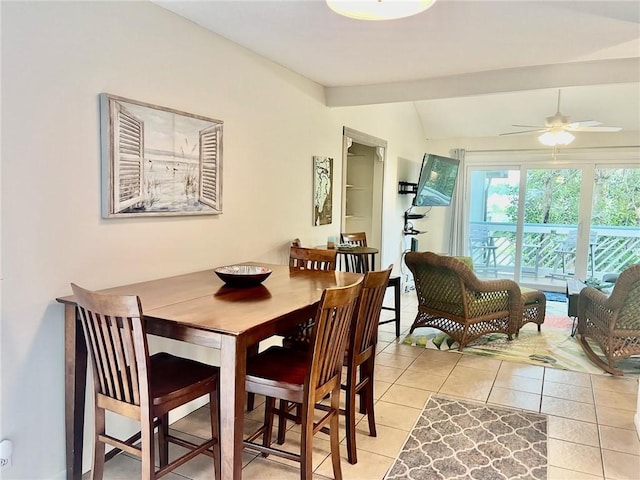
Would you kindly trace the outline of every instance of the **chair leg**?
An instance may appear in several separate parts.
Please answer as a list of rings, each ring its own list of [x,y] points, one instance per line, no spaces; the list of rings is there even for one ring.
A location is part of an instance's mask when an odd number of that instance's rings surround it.
[[[214,391],[209,394],[210,400],[210,410],[211,428],[212,438],[216,438],[217,442],[213,447],[213,459],[215,479],[221,479],[221,458],[220,439],[219,418],[218,391]]]
[[[374,409],[374,358],[370,358],[368,362],[366,362],[366,373],[370,381],[365,386],[361,396],[364,396],[369,428],[369,435],[373,437],[377,437]]]
[[[356,373],[357,368],[352,368],[350,366],[347,375],[347,379],[345,405],[345,414],[346,434],[348,458],[349,463],[353,464],[357,463],[357,457],[355,433],[355,417],[356,387],[357,382]]]
[[[251,392],[247,392],[247,412],[253,411],[255,407],[255,393]],[[247,348],[247,358],[253,357],[258,354],[259,348],[259,344],[255,344]]]
[[[396,338],[400,337],[401,308],[400,287],[400,279],[399,277],[394,285],[394,290],[395,312],[395,326]]]
[[[160,423],[158,429],[158,447],[159,461],[160,467],[165,467],[168,463],[169,454],[168,456],[169,444],[168,439],[169,421],[169,417],[168,413],[167,413],[159,417]]]
[[[278,420],[277,444],[281,445],[285,443],[286,430],[286,426],[287,420],[286,415],[289,410],[289,403],[286,401],[281,399],[279,405],[280,414]]]
[[[263,439],[263,446],[268,447],[271,445],[271,441],[273,428],[273,413],[275,405],[275,398],[271,397],[267,397],[265,400],[264,428]],[[262,456],[267,458],[268,454],[264,453],[263,452]]]
[[[142,449],[141,454],[142,472],[141,479],[144,480],[148,479],[153,480],[155,479],[155,466],[154,443],[154,426],[153,415],[146,418],[143,413],[143,417],[141,420],[141,443]]]
[[[253,392],[249,392],[247,395],[247,411],[249,412],[254,410],[255,406],[255,395]]]
[[[331,408],[335,413],[330,420],[330,441],[332,462],[334,478],[336,480],[342,480],[341,466],[340,462],[339,433],[339,415],[340,387],[339,385],[334,389],[331,395]],[[310,451],[310,445],[308,447]]]
[[[301,480],[312,480],[312,452],[313,430],[313,405],[305,405],[302,410],[301,427],[300,473]]]
[[[102,480],[104,471],[105,455],[105,444],[99,440],[99,435],[105,434],[105,410],[101,408],[96,407],[95,411],[94,426],[94,450],[93,454],[92,477],[93,480]]]

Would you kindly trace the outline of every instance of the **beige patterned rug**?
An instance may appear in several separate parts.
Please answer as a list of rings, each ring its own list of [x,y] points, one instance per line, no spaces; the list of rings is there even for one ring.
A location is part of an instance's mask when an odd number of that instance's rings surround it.
[[[456,480],[471,479],[475,480],[518,479],[543,480],[547,478],[547,415],[494,406],[433,395],[429,400],[392,467],[385,476],[385,480],[414,480],[439,479]]]

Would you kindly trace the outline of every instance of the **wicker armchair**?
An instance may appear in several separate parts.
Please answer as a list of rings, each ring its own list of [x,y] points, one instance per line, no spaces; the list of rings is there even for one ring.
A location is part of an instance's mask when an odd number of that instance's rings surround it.
[[[509,338],[519,330],[523,316],[523,299],[518,284],[511,280],[479,280],[467,265],[454,257],[437,255],[431,252],[408,252],[405,257],[405,263],[413,274],[418,301],[418,312],[409,333],[420,327],[433,327],[445,332],[458,342],[460,351],[471,341],[486,334],[496,332],[506,334]]]
[[[640,265],[634,265],[621,272],[610,297],[593,287],[586,287],[580,292],[578,308],[578,340],[587,356],[597,365],[605,371],[614,375],[623,375],[622,371],[614,367],[614,363],[619,360],[634,355],[640,355]],[[589,341],[596,343],[606,358],[606,362],[594,352]]]

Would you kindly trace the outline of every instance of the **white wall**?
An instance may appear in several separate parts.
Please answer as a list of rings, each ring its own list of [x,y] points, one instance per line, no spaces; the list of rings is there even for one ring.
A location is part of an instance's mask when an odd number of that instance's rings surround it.
[[[318,244],[339,231],[339,214],[330,226],[312,227],[311,156],[326,155],[336,158],[336,185],[341,183],[342,125],[388,140],[389,145],[385,175],[385,237],[382,244],[390,246],[382,263],[400,262],[395,247],[400,240],[402,206],[397,206],[397,157],[419,160],[426,147],[415,112],[410,104],[328,109],[325,105],[322,88],[148,2],[2,2],[2,306],[2,393],[0,437],[14,440],[14,467],[2,472],[3,478],[61,478],[64,468],[64,391],[63,308],[54,299],[70,293],[69,282],[96,289],[247,260],[284,262],[289,240],[299,236],[305,244]],[[98,94],[102,92],[224,120],[224,214],[217,216],[102,220],[100,216],[100,163]],[[340,192],[335,188],[334,212],[340,212]]]

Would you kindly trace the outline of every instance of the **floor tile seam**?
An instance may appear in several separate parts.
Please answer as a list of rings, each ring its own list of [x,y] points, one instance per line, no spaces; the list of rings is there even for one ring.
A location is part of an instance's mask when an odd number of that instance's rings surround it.
[[[627,451],[617,450],[610,448],[608,448],[600,447],[602,453],[606,451],[610,452],[619,453],[620,453],[636,457],[638,457],[640,461],[640,452],[636,453],[629,452]]]
[[[601,450],[614,451],[612,452],[624,453],[640,457],[640,450],[636,453],[632,453],[611,448],[607,448],[604,444],[603,439],[603,435],[601,427],[602,426],[609,428],[613,428],[622,430],[631,431],[633,430],[628,430],[617,427],[613,427],[606,425],[597,424],[598,436],[599,441]],[[639,432],[635,432],[637,436]],[[639,442],[640,444],[640,439]]]
[[[602,449],[600,437],[599,432],[599,428],[598,431],[597,439],[598,441],[598,445],[593,445],[582,442],[578,440],[569,440],[549,435],[549,428],[547,428],[547,432],[548,438],[553,438],[553,439],[585,446],[588,446],[600,449]],[[591,422],[584,421],[565,417],[557,416],[559,415],[545,414],[549,417],[554,417],[560,419],[572,420],[578,422],[585,423],[591,425],[598,425]]]
[[[518,392],[534,394],[538,395],[542,395],[542,386],[540,387],[540,391],[538,392],[533,392],[525,390],[521,390],[517,388],[512,388],[504,386],[503,387],[501,383],[499,384],[498,382],[505,382],[505,379],[500,379],[496,378],[496,387],[506,389],[513,390]],[[533,379],[528,379],[528,377],[519,377],[517,378],[522,379],[535,380]]]
[[[546,383],[552,384],[563,385],[570,388],[574,388],[587,390],[592,393],[592,397],[594,394],[594,390],[592,385],[588,386],[577,385],[565,383],[560,381],[556,381],[551,379],[545,379],[543,383],[543,388]]]
[[[604,460],[601,449],[597,447],[590,447],[595,448],[600,451],[600,462],[599,462],[601,469],[602,474],[599,475],[590,471],[587,471],[583,469],[569,469],[576,472],[583,473],[590,475],[599,476],[605,478]],[[568,469],[560,465],[552,464],[550,457],[548,457],[548,466],[552,466],[560,468]],[[565,443],[569,443],[576,444],[573,442],[569,442],[562,440],[557,440]]]
[[[550,398],[555,398],[555,399],[571,401],[587,405],[591,405],[595,406],[595,403],[591,403],[586,401],[580,400],[573,398],[569,398],[556,395],[549,394],[545,394],[544,390],[543,388],[542,396]]]
[[[596,409],[596,405],[590,403],[578,401],[579,400],[570,399],[559,397],[549,395],[545,395],[543,391],[542,398],[542,402],[546,398],[565,401],[570,402],[577,403],[583,405],[590,406],[594,408],[594,414]],[[593,423],[598,423],[596,422],[590,422]]]
[[[621,410],[627,412],[635,413],[637,411],[636,407],[628,408],[617,406],[607,405],[600,403],[597,402],[593,404],[596,408],[599,407],[608,408],[617,410]]]

